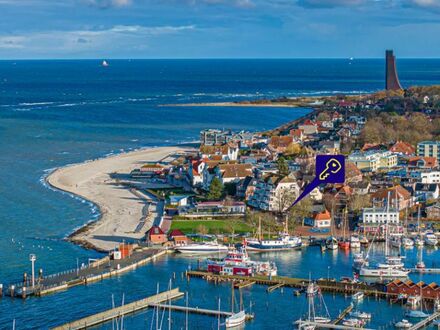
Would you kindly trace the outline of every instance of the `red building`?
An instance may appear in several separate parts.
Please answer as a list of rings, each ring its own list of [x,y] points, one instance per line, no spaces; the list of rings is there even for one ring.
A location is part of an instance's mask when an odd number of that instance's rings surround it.
[[[147,241],[153,244],[162,244],[168,241],[167,237],[160,227],[156,226],[152,226],[147,232],[146,235],[146,241]]]
[[[422,282],[415,283],[410,280],[402,281],[397,279],[387,285],[387,292],[398,295],[399,294],[405,294],[409,296],[418,296],[422,295],[423,299],[440,299],[440,287],[435,283],[427,284],[421,281]]]

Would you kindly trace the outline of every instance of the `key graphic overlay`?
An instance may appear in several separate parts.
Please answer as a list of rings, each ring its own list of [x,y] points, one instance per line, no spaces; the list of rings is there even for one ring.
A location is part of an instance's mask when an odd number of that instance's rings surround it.
[[[315,167],[316,167],[315,177],[313,181],[309,184],[291,206],[289,209],[299,202],[302,199],[307,196],[310,192],[321,184],[334,183],[344,183],[345,179],[345,157],[342,155],[317,155]]]

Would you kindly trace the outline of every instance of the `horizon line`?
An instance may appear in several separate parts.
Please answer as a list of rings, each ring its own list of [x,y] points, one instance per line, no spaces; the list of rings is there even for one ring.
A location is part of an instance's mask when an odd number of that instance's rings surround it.
[[[6,58],[0,59],[0,62],[13,61],[81,61],[79,60],[88,61],[100,61],[104,60],[113,61],[123,60],[127,61],[136,60],[349,60],[353,61],[360,60],[385,60],[385,57],[198,57],[200,58],[194,57],[153,57],[149,58],[137,57],[132,58],[126,57],[95,57],[73,58],[46,58]],[[440,60],[440,57],[396,57],[396,61],[403,60]]]

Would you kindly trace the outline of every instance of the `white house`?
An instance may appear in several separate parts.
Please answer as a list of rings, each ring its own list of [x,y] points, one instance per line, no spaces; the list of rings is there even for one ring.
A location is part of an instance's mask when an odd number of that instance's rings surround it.
[[[391,208],[388,211],[387,208],[364,208],[362,212],[362,225],[376,225],[391,224],[398,225],[400,221],[399,215],[399,211],[397,209]]]

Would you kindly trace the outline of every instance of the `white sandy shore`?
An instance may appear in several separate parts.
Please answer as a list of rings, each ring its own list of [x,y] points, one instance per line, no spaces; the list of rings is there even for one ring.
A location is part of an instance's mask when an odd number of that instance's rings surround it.
[[[102,214],[99,220],[82,228],[72,235],[70,239],[75,242],[99,250],[108,251],[112,249],[123,239],[140,239],[146,230],[139,233],[134,232],[142,216],[142,211],[146,201],[134,194],[127,188],[117,184],[116,180],[109,176],[113,173],[127,173],[146,162],[158,161],[173,153],[189,149],[181,147],[161,147],[135,151],[74,165],[64,167],[58,169],[48,176],[47,182],[54,187],[82,197],[98,205]]]

